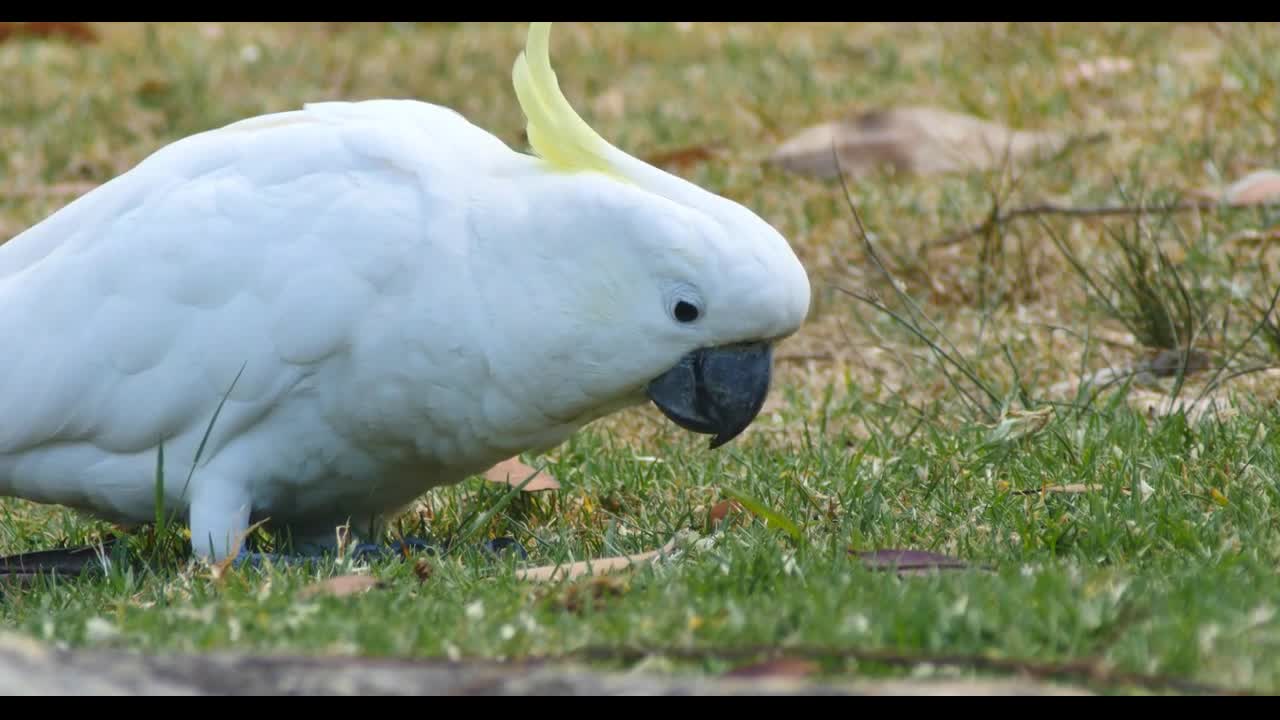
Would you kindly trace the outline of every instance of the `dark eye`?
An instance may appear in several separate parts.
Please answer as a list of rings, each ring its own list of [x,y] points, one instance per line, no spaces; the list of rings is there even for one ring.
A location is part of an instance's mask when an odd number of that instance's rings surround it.
[[[682,323],[689,323],[695,321],[699,316],[699,311],[697,307],[690,303],[685,301],[678,301],[674,308],[674,315],[677,320]]]

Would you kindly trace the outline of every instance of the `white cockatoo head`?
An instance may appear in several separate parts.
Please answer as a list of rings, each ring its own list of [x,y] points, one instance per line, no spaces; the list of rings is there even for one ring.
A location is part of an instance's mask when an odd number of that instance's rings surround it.
[[[649,400],[681,428],[712,435],[712,448],[728,442],[750,425],[762,407],[771,383],[773,345],[798,330],[810,309],[809,277],[785,238],[751,210],[627,154],[604,140],[577,115],[561,92],[549,59],[549,23],[532,23],[525,52],[517,58],[512,78],[527,121],[527,135],[537,158],[533,173],[521,173],[522,187],[533,187],[498,213],[487,213],[501,238],[523,233],[522,242],[504,246],[503,304],[516,311],[492,315],[513,354],[526,356],[510,365],[537,368],[538,377],[522,377],[519,384],[538,386],[521,400],[535,403],[546,417],[572,422]],[[527,363],[527,353],[540,355],[540,362]]]

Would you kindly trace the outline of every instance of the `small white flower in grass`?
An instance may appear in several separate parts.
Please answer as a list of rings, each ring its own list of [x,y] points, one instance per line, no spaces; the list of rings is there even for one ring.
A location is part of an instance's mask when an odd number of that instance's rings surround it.
[[[308,621],[310,616],[315,614],[320,611],[320,606],[316,604],[304,603],[291,606],[286,614],[280,621],[285,627],[291,630],[296,630],[304,626]]]
[[[1101,626],[1102,622],[1102,608],[1100,603],[1094,602],[1084,602],[1078,609],[1079,620],[1084,627],[1090,630],[1094,630]]]
[[[261,58],[261,49],[256,45],[251,44],[242,47],[240,53],[241,60],[248,65],[256,62]]]
[[[509,624],[505,624],[500,627],[499,634],[503,641],[510,641],[516,634],[516,628]]]
[[[1154,492],[1154,488],[1143,479],[1140,479],[1139,488],[1142,500],[1147,500]]]
[[[46,617],[42,622],[41,628],[44,639],[52,639],[56,629],[53,621]]]
[[[91,642],[99,642],[111,639],[120,635],[120,629],[109,621],[100,617],[93,617],[86,622],[85,629],[87,640]]]
[[[1211,652],[1214,644],[1221,631],[1221,627],[1215,623],[1210,623],[1201,627],[1198,632],[1198,637],[1200,649],[1202,653],[1207,654]]]
[[[464,612],[467,618],[474,621],[482,619],[484,616],[484,605],[482,600],[476,600],[476,601],[467,605]]]
[[[793,575],[798,571],[798,567],[794,555],[789,553],[783,556],[783,569],[785,574],[789,576]]]
[[[520,622],[522,626],[527,633],[535,633],[539,628],[538,624],[531,614],[524,612],[520,616]]]
[[[1250,628],[1265,624],[1271,621],[1277,612],[1274,607],[1263,605],[1255,608],[1249,613],[1248,624]]]
[[[461,660],[461,654],[460,650],[457,646],[450,642],[445,644],[444,648],[446,655],[451,662],[457,662]]]
[[[857,634],[864,634],[870,629],[870,623],[868,619],[865,615],[858,613],[847,618],[844,624],[846,629]]]

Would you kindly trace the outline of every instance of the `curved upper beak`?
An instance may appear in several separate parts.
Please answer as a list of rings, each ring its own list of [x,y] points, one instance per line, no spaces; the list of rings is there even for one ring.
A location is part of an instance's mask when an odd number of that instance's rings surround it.
[[[649,383],[646,389],[647,396],[670,419],[681,427],[694,432],[713,435],[710,446],[714,449],[732,440],[751,424],[762,408],[770,386],[772,366],[772,345],[767,343],[752,343],[696,350],[683,357],[677,365]]]

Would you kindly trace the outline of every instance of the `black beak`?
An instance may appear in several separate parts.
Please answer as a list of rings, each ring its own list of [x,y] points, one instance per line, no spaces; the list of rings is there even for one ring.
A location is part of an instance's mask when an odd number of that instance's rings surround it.
[[[714,435],[709,446],[714,449],[732,440],[749,426],[762,408],[770,386],[772,365],[772,346],[766,342],[696,350],[686,355],[676,366],[649,383],[646,396],[670,419],[682,428],[698,433]]]

